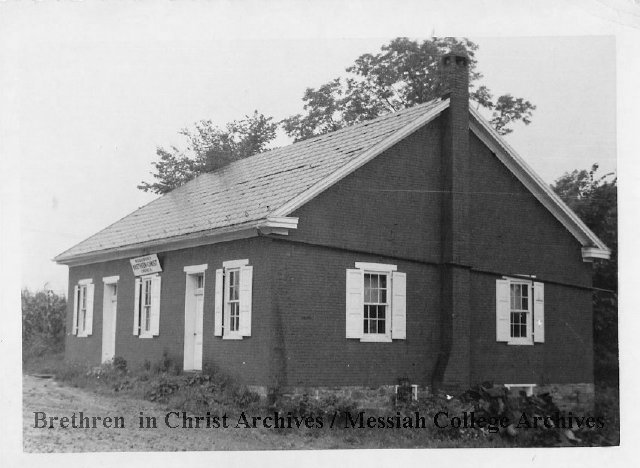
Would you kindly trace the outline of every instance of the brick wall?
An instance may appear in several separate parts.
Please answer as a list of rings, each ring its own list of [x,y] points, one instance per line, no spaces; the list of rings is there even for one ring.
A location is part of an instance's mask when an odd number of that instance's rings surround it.
[[[438,118],[430,124],[416,132],[354,172],[292,214],[299,217],[298,229],[289,234],[288,238],[320,245],[334,246],[357,251],[362,251],[437,263],[440,259],[440,224],[441,184],[440,161],[442,120]]]
[[[472,234],[471,246],[472,280],[472,302],[474,310],[471,360],[472,382],[487,379],[502,383],[552,383],[593,382],[592,315],[591,292],[587,289],[591,284],[591,264],[582,261],[580,244],[558,220],[535,199],[515,177],[472,133],[470,139],[471,163],[470,168],[472,193],[470,215]],[[545,282],[545,343],[531,346],[513,346],[495,341],[495,279],[514,274],[536,275],[538,281]]]
[[[134,302],[134,277],[128,259],[74,267],[70,268],[69,285],[69,297],[73,297],[73,288],[79,279],[92,278],[95,285],[93,333],[90,337],[81,338],[68,334],[66,346],[67,360],[82,361],[95,365],[101,363],[102,325],[103,276],[119,275],[116,332],[116,356],[123,356],[132,367],[140,366],[146,359],[153,363],[158,362],[165,350],[182,365],[184,345],[185,296],[186,276],[182,268],[189,265],[209,264],[205,275],[205,292],[203,316],[203,362],[215,364],[227,372],[237,376],[246,383],[265,385],[269,380],[268,358],[267,353],[272,334],[271,301],[271,266],[269,258],[269,239],[253,238],[176,251],[157,252],[163,269],[161,296],[160,335],[150,339],[142,339],[133,334]],[[215,268],[221,268],[223,261],[245,258],[254,266],[252,336],[239,341],[227,340],[213,336],[214,290]],[[69,301],[66,329],[71,330],[73,301]]]
[[[277,258],[277,285],[274,290],[274,307],[284,331],[274,345],[281,350],[281,384],[288,386],[330,386],[345,385],[366,386],[395,385],[399,377],[407,377],[423,386],[429,383],[439,344],[439,275],[437,267],[416,262],[404,261],[386,257],[360,254],[338,249],[300,244],[283,240],[275,242],[271,251]],[[407,340],[394,340],[390,343],[373,343],[345,338],[346,269],[353,268],[356,261],[397,264],[398,270],[407,273]]]

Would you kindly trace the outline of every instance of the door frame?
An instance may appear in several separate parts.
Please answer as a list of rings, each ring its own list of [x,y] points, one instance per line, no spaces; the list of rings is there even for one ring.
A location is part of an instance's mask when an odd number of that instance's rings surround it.
[[[109,362],[115,357],[116,353],[117,320],[118,284],[119,276],[103,277],[103,298],[102,331],[101,356],[101,362]],[[106,353],[105,346],[108,341],[111,341],[112,351],[110,356],[105,357]],[[107,331],[111,334],[107,337]]]
[[[204,332],[203,328],[204,316],[204,285],[206,276],[205,272],[208,267],[207,263],[199,265],[193,265],[184,267],[185,277],[186,275],[185,292],[184,336],[183,361],[183,370],[188,371],[201,371],[202,367],[204,343],[200,348],[200,366],[196,365],[195,361],[196,345],[195,339],[196,321],[197,318],[196,313],[195,301],[197,285],[196,283],[198,276],[202,275],[203,279],[203,287],[201,292],[203,296],[203,312],[200,318],[200,330],[202,330],[202,339],[204,342]]]

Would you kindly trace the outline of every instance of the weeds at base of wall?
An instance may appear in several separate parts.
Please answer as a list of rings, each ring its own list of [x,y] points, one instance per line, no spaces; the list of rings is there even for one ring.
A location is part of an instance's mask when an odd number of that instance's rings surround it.
[[[54,361],[45,366],[41,362],[39,367],[54,375],[57,380],[74,387],[91,389],[99,393],[123,393],[135,398],[139,398],[165,405],[169,408],[196,413],[203,413],[207,411],[233,410],[239,408],[247,409],[257,405],[260,400],[259,395],[239,384],[231,377],[211,366],[206,367],[202,373],[183,373],[179,362],[164,352],[162,358],[154,363],[144,363],[140,368],[132,370],[128,368],[127,363],[122,357],[115,357],[112,361],[91,368],[85,364],[74,362]]]
[[[61,356],[55,356],[48,362],[33,363],[30,368],[55,375],[56,379],[70,386],[89,389],[102,394],[118,394],[159,403],[169,410],[185,411],[192,414],[221,413],[238,414],[242,411],[252,414],[273,413],[298,417],[321,417],[326,425],[322,428],[302,428],[294,430],[297,435],[328,448],[343,448],[349,446],[365,448],[456,447],[496,447],[617,445],[619,441],[618,391],[607,387],[596,388],[596,413],[606,418],[608,424],[604,431],[582,430],[572,434],[555,431],[520,431],[516,434],[509,430],[489,431],[485,429],[449,427],[441,430],[430,423],[438,410],[457,415],[472,411],[479,415],[493,417],[511,413],[525,412],[532,416],[552,413],[556,408],[551,401],[545,402],[538,398],[508,398],[502,390],[476,387],[455,398],[442,394],[425,397],[417,401],[389,407],[386,411],[369,411],[350,398],[332,395],[316,398],[308,394],[286,397],[282,396],[274,401],[261,401],[259,396],[216,368],[209,366],[199,373],[183,373],[170,356],[165,355],[158,362],[146,364],[137,369],[129,369],[124,359],[116,358],[110,363],[90,368],[84,364],[63,362]],[[356,415],[361,411],[384,418],[411,417],[417,412],[427,417],[427,428],[419,430],[410,429],[396,430],[370,428],[358,429],[348,428],[347,414]],[[284,436],[292,435],[292,429],[278,428],[269,431]],[[329,430],[328,421],[336,414],[335,428]]]

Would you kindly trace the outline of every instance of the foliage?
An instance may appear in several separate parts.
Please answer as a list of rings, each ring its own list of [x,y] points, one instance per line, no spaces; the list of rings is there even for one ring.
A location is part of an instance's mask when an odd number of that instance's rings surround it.
[[[618,271],[617,212],[617,179],[613,174],[597,175],[598,165],[594,164],[590,170],[575,170],[560,177],[552,188],[576,213],[585,223],[611,250],[611,260],[594,263],[594,287],[604,291],[595,290],[593,298],[594,312],[594,347],[596,380],[614,385],[618,382],[618,317],[617,304]]]
[[[224,128],[218,127],[210,120],[202,120],[195,123],[192,129],[183,129],[178,133],[187,138],[187,146],[184,151],[173,145],[168,149],[159,146],[156,151],[159,161],[152,163],[156,171],[152,174],[155,181],[151,183],[143,181],[137,188],[159,194],[166,193],[196,177],[200,174],[217,170],[229,163],[264,151],[268,145],[275,137],[277,126],[273,119],[255,111],[253,115],[227,123]]]
[[[304,394],[286,398],[282,398],[274,405],[277,411],[281,414],[286,414],[291,413],[292,416],[301,418],[312,417],[320,417],[325,421],[329,421],[335,416],[335,420],[339,424],[345,420],[348,414],[355,414],[359,411],[359,407],[358,403],[348,398],[334,395],[326,395],[319,398],[314,398],[306,393]]]
[[[365,53],[346,69],[346,75],[332,80],[315,89],[308,87],[303,96],[304,113],[288,117],[278,123],[258,112],[220,127],[209,120],[200,120],[190,129],[184,128],[178,133],[187,139],[187,144],[184,150],[174,146],[157,148],[158,161],[154,162],[153,182],[142,181],[138,189],[159,194],[167,193],[201,174],[218,170],[229,163],[264,151],[274,139],[279,123],[289,136],[298,141],[329,132],[434,99],[442,94],[442,84],[439,78],[439,59],[442,54],[451,51],[466,53],[470,60],[470,98],[479,106],[491,112],[490,122],[503,135],[511,132],[510,124],[519,121],[529,125],[535,105],[525,99],[506,94],[496,99],[485,85],[476,86],[482,75],[477,69],[475,54],[479,46],[468,39],[434,38],[420,42],[400,37],[382,46],[378,54]]]
[[[67,304],[65,297],[57,294],[55,292],[42,290],[34,292],[24,288],[21,293],[22,311],[22,336],[23,360],[48,354],[60,353],[64,348],[66,311]]]
[[[469,57],[470,83],[470,97],[477,105],[492,111],[491,122],[500,134],[511,133],[510,125],[517,120],[529,125],[535,105],[522,98],[515,98],[509,94],[498,97],[496,101],[486,85],[475,88],[475,83],[483,77],[477,69],[475,54],[479,46],[468,39],[446,38],[433,38],[419,42],[403,37],[399,37],[382,46],[378,54],[364,54],[357,58],[354,64],[346,69],[347,75],[332,80],[316,89],[308,87],[303,96],[305,113],[292,116],[283,120],[283,126],[288,135],[298,141],[329,132],[388,113],[429,101],[439,96],[442,91],[439,76],[439,59],[443,54],[451,51],[464,53]]]

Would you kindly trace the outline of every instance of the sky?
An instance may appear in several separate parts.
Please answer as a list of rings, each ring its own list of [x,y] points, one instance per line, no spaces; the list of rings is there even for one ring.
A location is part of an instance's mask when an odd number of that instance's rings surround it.
[[[16,21],[5,35],[11,38],[2,55],[9,74],[4,75],[16,111],[8,118],[17,131],[20,155],[20,186],[21,286],[67,291],[67,267],[52,263],[51,258],[155,198],[135,188],[143,180],[150,180],[156,147],[184,143],[176,132],[200,119],[210,119],[220,125],[258,110],[277,119],[301,112],[304,89],[316,87],[341,74],[360,54],[375,52],[397,34],[377,28],[359,36],[320,33],[298,36],[276,31],[259,36],[252,27],[261,27],[258,17],[239,18],[243,10],[225,2],[208,4],[202,2],[165,4],[164,10],[139,2],[115,4],[117,8],[94,2],[90,8],[75,4],[61,4],[46,11],[34,4],[31,13],[40,13],[49,20],[37,22],[37,30],[30,21]],[[612,35],[584,35],[496,36],[487,33],[467,36],[480,46],[477,57],[483,81],[496,95],[507,93],[528,99],[537,106],[531,126],[517,124],[507,140],[549,184],[565,172],[599,163],[603,172],[616,171],[616,38]],[[426,23],[413,38],[447,34],[447,29],[439,30],[436,21]],[[219,30],[220,24],[232,25],[239,20],[245,34]],[[324,15],[337,3],[325,2]],[[289,140],[281,134],[276,142],[281,145]]]

